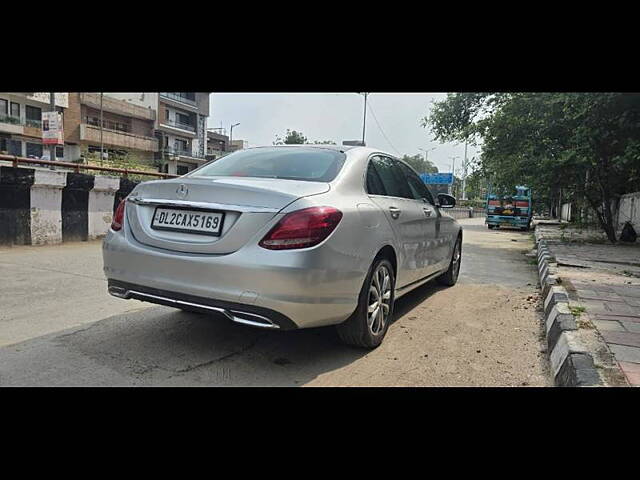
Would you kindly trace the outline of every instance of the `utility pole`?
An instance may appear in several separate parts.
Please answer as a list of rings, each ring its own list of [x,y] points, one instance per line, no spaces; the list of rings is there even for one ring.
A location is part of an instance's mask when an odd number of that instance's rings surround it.
[[[101,92],[100,95],[100,165],[104,164],[103,163],[104,156],[103,149],[104,151],[103,142],[103,92]]]
[[[49,145],[49,157],[50,161],[56,161],[56,144],[53,144]],[[55,99],[55,93],[51,91],[50,96],[50,111],[52,112],[56,112]],[[50,165],[50,170],[55,170],[55,166],[54,165]]]
[[[452,160],[452,169],[451,167],[452,175],[453,177],[452,182],[449,187],[449,194],[452,194],[453,192],[453,187],[455,180],[455,159],[459,157],[458,156],[454,156],[449,158],[453,159]]]
[[[362,141],[363,147],[365,144],[365,139],[366,119],[366,115],[367,99],[368,93],[363,93],[364,97],[364,107],[363,122],[363,126]]]
[[[234,148],[232,146],[232,138],[233,128],[236,126],[240,125],[240,123],[235,123],[237,124],[232,124],[230,128],[230,138],[229,145],[230,143],[230,148]]]
[[[466,187],[467,165],[467,139],[465,139],[465,153],[463,167],[462,189],[462,200],[466,200]]]

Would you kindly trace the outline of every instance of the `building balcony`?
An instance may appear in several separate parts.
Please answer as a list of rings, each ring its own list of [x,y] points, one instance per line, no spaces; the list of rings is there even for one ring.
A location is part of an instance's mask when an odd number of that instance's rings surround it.
[[[177,121],[169,120],[163,120],[162,123],[166,125],[184,130],[190,131],[195,133],[196,132],[196,128],[194,125]]]
[[[142,136],[126,132],[103,128],[102,133],[102,141],[105,146],[118,147],[129,149],[152,152],[158,152],[158,138]],[[101,136],[99,127],[84,123],[80,125],[80,141],[90,142],[94,144],[100,144]]]
[[[183,123],[172,120],[167,120],[165,119],[160,121],[159,127],[164,130],[175,134],[178,130],[180,134],[185,134],[194,138],[197,136],[196,132],[196,128],[194,125],[188,124]]]
[[[24,133],[24,124],[20,118],[13,117],[8,115],[0,114],[0,131],[7,133],[22,134]]]
[[[119,115],[136,118],[149,121],[155,121],[156,117],[156,113],[154,109],[146,108],[136,105],[126,101],[104,96],[102,97],[102,107],[103,111],[113,113]],[[80,103],[98,110],[101,108],[101,97],[99,93],[80,93]]]
[[[192,151],[175,148],[165,147],[161,153],[166,156],[171,157],[181,157],[194,160],[203,161],[207,159],[203,156],[201,156],[192,152]]]
[[[192,107],[197,108],[197,104],[195,98],[193,99],[187,97],[179,93],[175,92],[159,92],[160,97],[167,99],[184,104],[188,105]]]

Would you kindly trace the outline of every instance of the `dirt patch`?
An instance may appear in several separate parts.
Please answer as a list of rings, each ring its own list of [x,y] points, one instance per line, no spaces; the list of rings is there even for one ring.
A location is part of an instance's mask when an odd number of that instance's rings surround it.
[[[498,286],[459,284],[454,287],[429,293],[434,287],[428,285],[406,296],[416,295],[416,299],[406,298],[398,302],[420,301],[420,297],[430,297],[398,318],[391,327],[382,346],[341,369],[323,374],[307,384],[312,386],[329,385],[383,386],[550,386],[542,339],[540,300],[538,294],[526,289],[513,290]]]

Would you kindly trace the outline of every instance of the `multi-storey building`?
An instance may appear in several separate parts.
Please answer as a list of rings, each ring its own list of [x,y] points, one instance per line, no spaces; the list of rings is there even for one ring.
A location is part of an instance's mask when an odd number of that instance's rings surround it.
[[[50,111],[50,94],[34,92],[16,93],[2,93],[0,95],[0,153],[35,158],[48,157],[49,151],[42,143],[42,133],[41,126],[42,112]],[[68,105],[68,93],[55,93],[55,108],[64,115]],[[67,159],[70,153],[65,146],[57,146],[55,155],[58,160]]]
[[[200,165],[206,161],[207,136],[206,132],[207,118],[209,114],[209,93],[192,93],[169,92],[158,94],[158,116],[156,134],[160,142],[160,151],[159,155],[164,162],[164,171],[168,173],[184,174]]]
[[[107,95],[135,104],[156,110],[155,133],[159,143],[155,159],[162,172],[177,174],[183,174],[195,168],[206,161],[207,136],[206,131],[207,118],[209,114],[209,92],[162,92],[160,93],[111,93]]]
[[[231,152],[232,150],[229,143],[229,137],[224,132],[222,128],[219,132],[209,130],[207,133],[207,145],[206,160],[215,160]]]
[[[207,118],[209,114],[209,93],[168,92],[152,93],[76,93],[56,93],[56,105],[63,113],[65,145],[57,148],[57,160],[74,161],[93,153],[98,159],[101,149],[106,153],[105,158],[116,156],[126,156],[156,167],[162,171],[175,174],[182,174],[192,170],[206,161],[207,149]],[[49,150],[42,147],[41,115],[43,111],[49,111],[49,93],[0,93],[0,152],[30,157],[46,157]]]
[[[155,135],[156,109],[149,106],[145,107],[113,97],[109,94],[89,93],[69,93],[69,105],[64,118],[65,142],[78,158],[82,156],[94,156],[98,159],[101,149],[105,154],[105,158],[124,157],[152,167],[159,148],[158,140]],[[102,117],[102,128],[99,126]]]

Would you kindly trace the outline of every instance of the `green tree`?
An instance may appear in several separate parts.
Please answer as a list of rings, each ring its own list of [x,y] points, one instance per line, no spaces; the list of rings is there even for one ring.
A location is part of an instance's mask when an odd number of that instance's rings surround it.
[[[276,135],[276,139],[273,143],[274,145],[295,144],[307,144],[307,138],[301,133],[303,132],[298,132],[294,130],[287,129],[285,136],[282,138],[278,135]]]
[[[616,241],[615,209],[619,194],[640,190],[640,94],[600,93],[459,93],[448,95],[446,99],[435,104],[430,116],[423,120],[423,126],[429,127],[440,142],[466,139],[473,143],[482,142],[481,173],[489,179],[494,190],[511,191],[516,184],[524,184],[531,187],[535,195],[551,206],[566,199],[585,200],[595,213],[598,221],[612,243]]]
[[[321,141],[316,140],[312,143],[317,144],[327,144],[336,145],[336,143],[335,142],[331,140],[327,140]]]
[[[433,163],[429,161],[425,162],[423,155],[418,154],[411,156],[404,154],[402,160],[409,164],[419,173],[438,173],[438,168]]]

